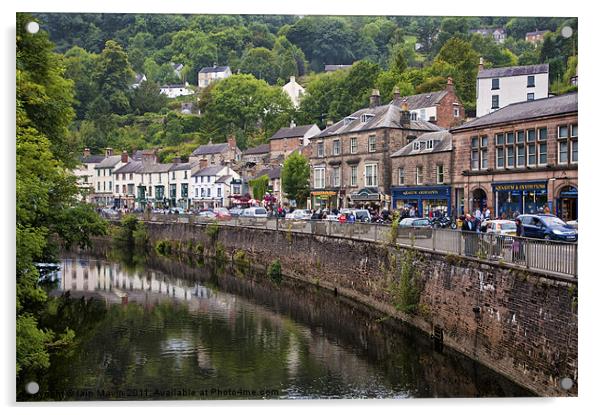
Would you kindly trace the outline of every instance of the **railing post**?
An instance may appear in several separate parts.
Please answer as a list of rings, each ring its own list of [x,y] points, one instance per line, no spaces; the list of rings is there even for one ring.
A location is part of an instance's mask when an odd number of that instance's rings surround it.
[[[578,253],[577,244],[574,244],[573,247],[572,252],[573,250],[573,254],[574,268],[573,266],[574,273],[574,277],[577,278],[578,278]]]
[[[458,255],[461,256],[462,252],[462,232],[461,230],[457,232],[458,238]]]
[[[327,232],[328,236],[331,236],[331,231],[332,221],[328,221]]]
[[[523,248],[524,255],[525,265],[528,270],[529,267],[529,246],[530,244],[528,239],[524,238],[523,237],[523,242],[524,250]],[[519,252],[520,254],[520,249]]]
[[[374,241],[377,242],[378,242],[378,225],[376,224],[371,225],[374,227]]]

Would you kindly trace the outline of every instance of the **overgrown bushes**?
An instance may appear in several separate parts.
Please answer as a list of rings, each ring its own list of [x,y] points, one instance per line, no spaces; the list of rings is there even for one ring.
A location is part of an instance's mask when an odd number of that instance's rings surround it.
[[[282,280],[281,264],[278,258],[270,263],[267,273],[269,278],[276,283],[280,283]]]

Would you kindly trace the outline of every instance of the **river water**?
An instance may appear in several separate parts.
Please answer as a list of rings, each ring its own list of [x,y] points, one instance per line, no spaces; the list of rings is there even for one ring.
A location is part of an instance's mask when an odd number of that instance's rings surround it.
[[[41,390],[35,395],[20,394],[19,400],[128,400],[323,398],[375,398],[532,396],[529,392],[483,366],[444,347],[435,347],[428,337],[396,321],[320,288],[286,280],[278,285],[259,272],[229,265],[193,264],[152,257],[136,263],[102,259],[73,254],[64,256],[52,292],[55,302],[50,314],[57,331],[68,327],[76,331],[78,340],[74,349],[53,359],[48,373],[37,381]]]

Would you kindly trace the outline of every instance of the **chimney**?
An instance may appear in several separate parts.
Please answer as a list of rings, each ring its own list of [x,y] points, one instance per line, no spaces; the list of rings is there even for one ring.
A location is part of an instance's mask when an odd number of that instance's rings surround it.
[[[291,83],[295,83],[295,76],[290,76],[290,81]]]
[[[208,163],[207,159],[202,159],[200,160],[199,161],[199,165],[200,169],[207,167]]]
[[[393,90],[393,99],[395,100],[399,100],[400,98],[400,91],[398,87],[396,85]]]
[[[174,158],[172,159],[172,163],[176,164],[180,164],[181,162],[181,158],[179,157]]]
[[[105,150],[105,156],[108,157],[112,156],[113,154],[113,149],[109,147],[108,146]]]
[[[329,127],[333,125],[333,120],[329,119],[326,122],[326,127]]]
[[[404,127],[409,127],[410,123],[410,118],[411,120],[409,108],[407,102],[405,102],[401,105],[401,109],[400,124]]]
[[[87,148],[84,148],[83,152],[83,156],[85,157],[89,157],[91,155],[90,148],[86,147]]]
[[[125,164],[126,163],[128,163],[128,152],[124,150],[121,155],[121,162]]]
[[[370,108],[374,108],[380,105],[380,94],[378,89],[373,89],[370,98]]]
[[[236,139],[232,134],[231,136],[229,136],[227,140],[228,146],[231,150],[235,150],[237,146]]]
[[[484,68],[484,61],[483,57],[480,57],[479,62],[478,70],[479,72],[483,70]]]
[[[454,86],[453,79],[452,77],[448,77],[447,80],[446,90],[448,91],[452,91],[454,90]]]
[[[296,126],[295,122],[293,121],[295,120],[291,120],[290,124],[290,128],[295,128]]]

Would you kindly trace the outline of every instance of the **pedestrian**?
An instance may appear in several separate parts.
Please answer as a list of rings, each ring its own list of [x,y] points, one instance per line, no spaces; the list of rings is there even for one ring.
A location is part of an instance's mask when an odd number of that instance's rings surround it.
[[[512,248],[512,253],[513,261],[520,261],[524,260],[524,239],[523,241],[524,233],[524,228],[520,219],[516,217],[515,221],[516,225],[516,234],[517,238],[513,241]]]
[[[354,214],[352,213],[354,212],[350,212],[348,215],[347,222],[352,224],[355,223],[356,219]]]
[[[489,208],[489,207],[486,206],[485,208],[484,219],[486,220],[490,220],[491,218],[491,212]]]
[[[477,238],[475,226],[475,221],[473,217],[468,213],[467,213],[464,218],[462,226],[462,234],[464,238],[465,251],[465,255],[470,256],[474,256],[475,254],[477,242]]]
[[[346,214],[342,213],[339,216],[338,221],[339,219],[339,223],[343,224],[346,223],[347,219]]]
[[[548,205],[545,205],[543,209],[543,213],[546,214],[550,214],[550,209]]]
[[[477,207],[474,213],[474,219],[475,219],[480,222],[482,219],[482,215],[481,211],[478,206]]]

